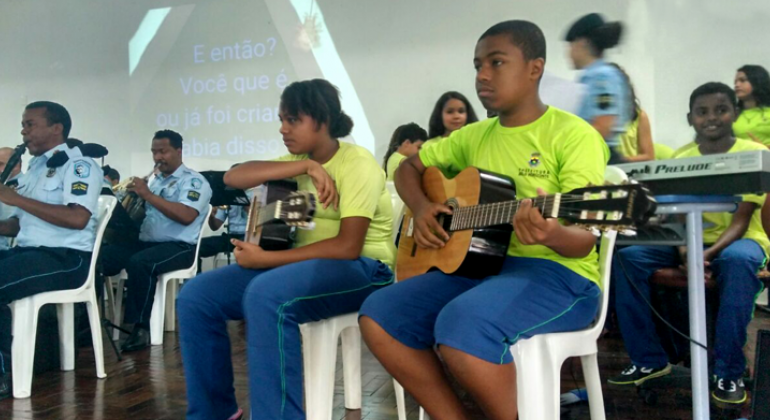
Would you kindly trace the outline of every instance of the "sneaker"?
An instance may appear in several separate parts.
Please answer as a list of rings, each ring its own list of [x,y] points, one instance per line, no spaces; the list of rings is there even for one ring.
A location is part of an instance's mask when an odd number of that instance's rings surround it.
[[[239,408],[237,412],[232,416],[227,420],[242,420],[243,416],[243,410]]]
[[[669,364],[661,368],[652,368],[640,367],[634,364],[631,364],[621,372],[621,374],[608,380],[608,383],[614,385],[640,385],[647,380],[671,374],[671,365]]]
[[[722,378],[718,378],[716,382],[716,387],[711,395],[717,405],[726,405],[743,404],[747,399],[747,395],[743,379],[729,380]]]

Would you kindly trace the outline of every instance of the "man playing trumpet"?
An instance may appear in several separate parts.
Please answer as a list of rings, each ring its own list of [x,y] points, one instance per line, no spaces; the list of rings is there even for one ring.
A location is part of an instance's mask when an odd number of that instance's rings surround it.
[[[146,348],[150,344],[149,323],[158,275],[189,267],[193,264],[197,242],[208,211],[212,191],[208,183],[199,173],[188,168],[182,162],[183,139],[181,135],[171,130],[162,130],[155,133],[151,149],[159,174],[148,181],[136,177],[127,187],[145,202],[146,217],[141,224],[138,243],[108,245],[102,254],[103,275],[114,276],[126,269],[128,275],[125,311],[125,323],[134,324],[132,332],[122,346],[122,351],[128,352]]]

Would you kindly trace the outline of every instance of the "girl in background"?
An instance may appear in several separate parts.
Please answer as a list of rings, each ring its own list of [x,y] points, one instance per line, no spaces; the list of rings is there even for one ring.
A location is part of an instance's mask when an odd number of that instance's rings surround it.
[[[623,161],[630,162],[650,161],[655,159],[655,151],[651,134],[651,128],[649,118],[645,111],[642,110],[629,76],[620,66],[615,63],[608,63],[619,71],[624,78],[629,88],[628,107],[631,122],[629,124],[625,133],[620,136],[620,146],[619,150],[623,157]]]
[[[607,22],[598,14],[592,13],[581,18],[572,25],[564,39],[570,43],[570,57],[576,69],[585,71],[579,81],[587,86],[587,91],[579,108],[578,115],[589,123],[602,135],[611,150],[610,165],[623,162],[620,152],[620,135],[625,132],[630,119],[628,103],[629,88],[620,71],[603,60],[604,52],[618,44],[622,33],[622,25],[618,22]]]
[[[738,109],[739,115],[733,126],[734,135],[739,138],[749,139],[770,146],[770,99],[770,76],[765,68],[758,65],[745,65],[738,69],[735,79],[735,92],[738,99]]]
[[[448,137],[451,133],[468,124],[474,123],[478,121],[476,113],[467,98],[459,92],[453,91],[449,91],[440,96],[434,107],[429,122],[428,136],[430,139],[426,144],[430,144],[443,138]]]
[[[394,132],[387,151],[383,161],[383,167],[386,171],[387,181],[393,181],[395,172],[401,162],[405,159],[419,152],[423,144],[428,138],[427,132],[414,122],[399,126]]]

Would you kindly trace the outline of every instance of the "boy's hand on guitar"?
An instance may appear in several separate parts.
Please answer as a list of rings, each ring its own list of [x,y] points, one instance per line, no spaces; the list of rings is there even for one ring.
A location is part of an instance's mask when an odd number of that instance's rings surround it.
[[[563,226],[554,218],[544,218],[538,208],[533,207],[533,203],[531,199],[521,200],[521,204],[513,219],[514,231],[522,245],[543,245],[548,246],[558,240],[559,234]],[[538,188],[538,195],[543,196],[547,195],[542,189]]]
[[[323,208],[325,209],[333,204],[335,210],[338,210],[339,204],[339,198],[334,181],[321,164],[309,159],[307,161],[309,166],[306,172],[311,179],[317,191],[319,201],[323,204]]]
[[[251,243],[242,241],[235,239],[231,239],[231,243],[235,246],[234,253],[237,264],[244,268],[252,269],[270,268],[269,262],[270,261],[269,252],[264,250],[259,246]]]
[[[448,206],[438,203],[429,202],[414,212],[414,220],[415,226],[414,239],[418,246],[425,248],[439,249],[443,247],[449,239],[449,236],[438,221],[437,218],[440,214],[452,214],[451,210]]]

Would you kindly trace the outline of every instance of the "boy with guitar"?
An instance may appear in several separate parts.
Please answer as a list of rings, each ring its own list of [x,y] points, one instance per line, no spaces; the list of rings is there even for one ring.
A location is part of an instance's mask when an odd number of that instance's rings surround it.
[[[545,218],[527,199],[510,221],[515,228],[501,272],[478,280],[433,270],[373,293],[362,306],[360,322],[365,341],[387,370],[409,391],[434,419],[464,419],[468,417],[463,405],[451,389],[433,346],[437,344],[442,357],[460,384],[471,393],[490,419],[516,419],[517,413],[515,370],[508,347],[519,339],[542,333],[582,329],[591,323],[599,305],[600,287],[594,234],[559,223],[558,219]],[[581,118],[541,103],[537,89],[544,70],[546,45],[543,33],[535,24],[524,21],[506,21],[493,26],[482,35],[475,48],[476,88],[480,101],[499,116],[461,128],[441,142],[404,161],[396,173],[395,182],[400,195],[415,215],[412,233],[418,247],[440,249],[451,238],[435,218],[451,212],[450,207],[429,201],[420,185],[427,166],[455,172],[472,167],[509,176],[514,180],[520,198],[567,192],[591,184],[602,185],[609,151],[600,134]]]

